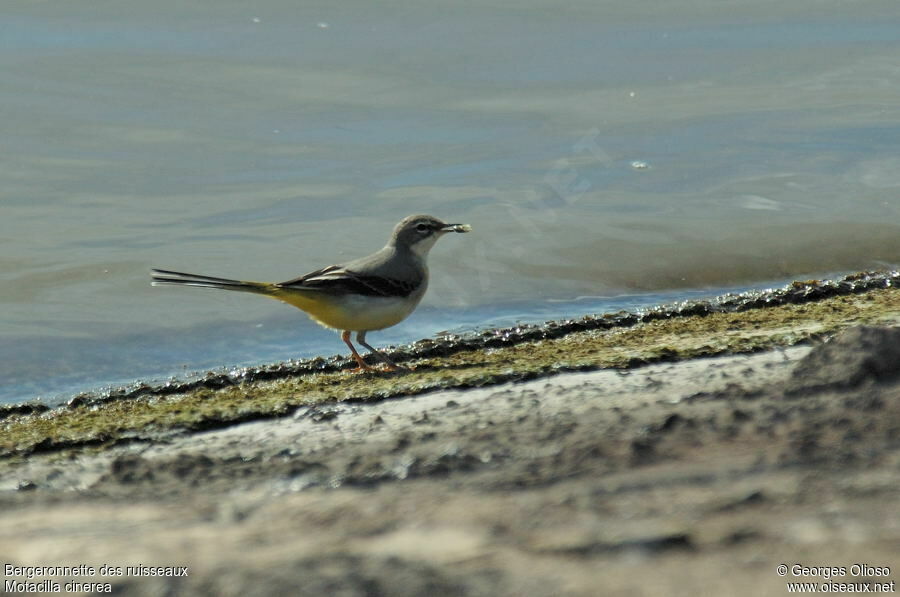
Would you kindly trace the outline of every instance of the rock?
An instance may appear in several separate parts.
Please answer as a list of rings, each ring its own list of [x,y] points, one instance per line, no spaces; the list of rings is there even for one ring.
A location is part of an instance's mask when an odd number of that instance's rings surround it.
[[[881,382],[891,381],[900,377],[900,328],[861,326],[848,329],[827,342],[815,348],[797,364],[786,386],[786,393],[794,394],[831,387],[838,388],[850,388],[858,386],[866,381]]]

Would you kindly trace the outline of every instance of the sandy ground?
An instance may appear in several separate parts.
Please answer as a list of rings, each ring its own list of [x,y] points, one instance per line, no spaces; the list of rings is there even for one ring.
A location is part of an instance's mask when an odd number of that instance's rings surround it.
[[[244,424],[209,432],[174,434],[161,442],[124,445],[93,453],[33,455],[0,483],[0,544],[6,581],[27,581],[19,566],[84,564],[94,568],[93,580],[121,595],[334,595],[339,596],[462,595],[783,595],[796,582],[891,583],[900,574],[900,328],[855,328],[826,343],[742,356],[698,359],[635,369],[574,374],[468,391],[444,391],[370,404],[339,404],[302,408],[291,417]],[[187,566],[187,576],[136,576],[123,568],[136,565]],[[835,573],[812,575],[794,565],[838,567]],[[103,565],[121,566],[123,575],[111,574]],[[64,589],[66,577],[46,575]],[[29,586],[5,585],[10,595]]]

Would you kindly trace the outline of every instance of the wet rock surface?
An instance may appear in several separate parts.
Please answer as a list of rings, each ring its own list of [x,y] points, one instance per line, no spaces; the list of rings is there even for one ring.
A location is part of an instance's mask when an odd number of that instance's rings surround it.
[[[627,328],[636,324],[682,317],[704,316],[716,313],[732,313],[783,305],[798,305],[831,297],[861,294],[873,290],[900,287],[900,270],[856,272],[838,279],[797,281],[783,288],[774,288],[720,296],[709,300],[696,300],[664,305],[636,312],[625,311],[558,321],[487,330],[461,335],[449,334],[436,338],[424,339],[409,345],[384,350],[396,362],[425,358],[444,357],[464,351],[497,348],[532,341],[559,338],[574,332]],[[331,359],[317,358],[275,364],[270,366],[237,368],[226,373],[210,372],[199,379],[187,381],[174,380],[157,385],[140,382],[121,388],[114,388],[104,393],[85,393],[72,398],[67,406],[89,405],[144,396],[165,396],[203,388],[214,390],[250,381],[277,380],[304,374],[339,371],[356,367],[353,359],[336,357]],[[16,412],[22,409],[35,409],[39,412],[47,408],[42,405],[16,405],[8,408]],[[5,413],[0,407],[0,418]]]

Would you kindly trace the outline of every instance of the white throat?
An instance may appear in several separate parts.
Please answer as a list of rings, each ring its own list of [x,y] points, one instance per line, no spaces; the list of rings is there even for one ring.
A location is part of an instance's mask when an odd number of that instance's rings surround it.
[[[436,233],[426,238],[424,238],[415,243],[410,246],[410,251],[415,255],[424,261],[426,258],[429,252],[441,235]]]

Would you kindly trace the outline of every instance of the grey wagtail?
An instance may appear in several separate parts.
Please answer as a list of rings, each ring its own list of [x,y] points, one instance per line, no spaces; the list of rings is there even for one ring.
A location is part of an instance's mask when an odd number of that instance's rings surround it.
[[[428,280],[427,254],[439,237],[449,232],[468,233],[472,228],[465,224],[449,224],[429,215],[414,215],[405,218],[396,225],[387,244],[374,254],[341,264],[329,266],[285,282],[271,283],[233,280],[157,269],[152,270],[152,285],[175,285],[214,288],[258,294],[279,300],[301,309],[320,325],[342,331],[342,338],[351,351],[359,370],[373,370],[357,352],[350,339],[351,332],[356,332],[356,341],[373,353],[392,370],[400,368],[385,355],[368,344],[365,339],[367,332],[384,329],[402,321],[414,310],[426,292]]]

